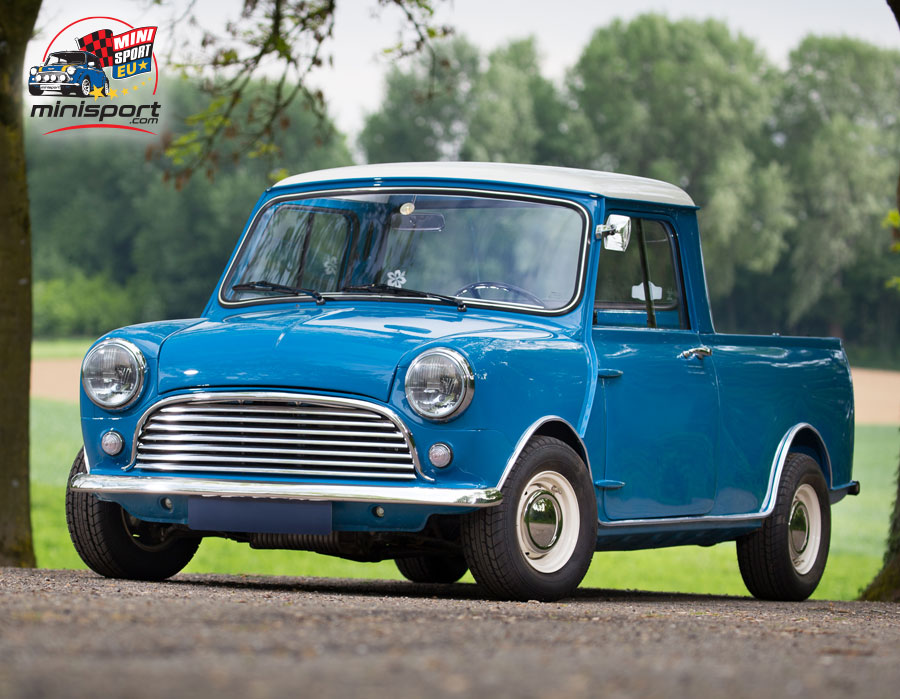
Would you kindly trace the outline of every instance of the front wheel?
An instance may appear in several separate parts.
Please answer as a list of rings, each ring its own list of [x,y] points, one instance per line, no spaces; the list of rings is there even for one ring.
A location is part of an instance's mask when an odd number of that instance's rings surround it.
[[[90,79],[87,77],[85,77],[80,84],[80,95],[85,98],[90,96],[92,89],[92,85]]]
[[[524,449],[502,489],[503,499],[499,505],[480,510],[464,517],[461,529],[463,548],[474,579],[495,596],[507,599],[553,601],[572,594],[587,572],[596,543],[597,529],[597,511],[592,482],[585,464],[569,446],[553,437],[536,437]]]
[[[191,560],[200,543],[200,537],[185,537],[172,526],[143,521],[132,516],[118,504],[100,500],[92,494],[66,488],[66,516],[69,532],[76,550],[84,562],[95,572],[106,577],[153,581],[166,579],[181,571]],[[76,457],[69,476],[69,483],[76,474],[86,472],[83,448]]]
[[[737,540],[737,554],[741,575],[749,591],[758,599],[790,601],[800,601],[809,597],[816,588],[824,572],[830,545],[830,505],[826,482],[818,463],[808,455],[792,452],[787,458],[778,491],[775,508],[761,528]]]

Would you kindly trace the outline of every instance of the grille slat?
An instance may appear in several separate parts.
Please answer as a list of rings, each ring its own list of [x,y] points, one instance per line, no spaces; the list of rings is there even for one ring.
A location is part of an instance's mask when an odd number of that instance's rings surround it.
[[[347,440],[305,439],[267,437],[225,436],[212,433],[204,434],[180,434],[155,433],[151,435],[145,435],[142,444],[175,444],[192,442],[202,444],[230,444],[228,443],[291,445],[302,444],[314,446],[347,446]],[[402,437],[385,436],[378,441],[353,441],[353,446],[357,448],[366,447],[388,447],[404,449],[406,445]]]
[[[187,400],[162,406],[144,418],[137,436],[134,468],[149,471],[176,472],[209,472],[237,475],[272,475],[338,478],[416,479],[416,465],[414,452],[405,432],[390,415],[367,407],[362,402],[305,396],[301,398],[266,398],[214,400]]]
[[[415,480],[415,474],[395,473],[382,473],[374,474],[365,470],[356,471],[344,470],[268,468],[250,467],[241,468],[241,473],[256,475],[281,475],[342,478],[372,478],[398,480],[408,479]],[[155,464],[154,470],[164,472],[212,472],[221,473],[222,469],[212,466],[187,466],[179,464],[165,463]]]
[[[369,427],[395,427],[388,421],[373,422],[366,422],[355,420],[332,420],[310,419],[298,417],[294,419],[288,418],[275,418],[239,416],[227,416],[183,413],[175,415],[163,415],[154,417],[155,421],[171,424],[180,424],[198,422],[256,424],[260,423],[276,425],[295,425],[299,424],[310,425]]]
[[[350,411],[320,410],[288,406],[284,407],[249,406],[244,405],[231,407],[226,406],[204,407],[200,410],[192,410],[179,406],[171,406],[160,409],[159,414],[172,415],[197,414],[201,412],[205,414],[276,414],[322,416],[329,417],[345,417],[379,419],[383,417],[375,413],[368,413],[361,411]]]
[[[282,464],[286,466],[296,465],[305,466],[365,467],[375,469],[403,468],[406,463],[392,463],[372,462],[356,459],[350,459],[346,460],[281,458],[261,456],[243,456],[239,457],[218,455],[213,458],[199,455],[171,454],[145,454],[142,458],[146,462],[193,464],[200,464],[210,461],[214,461],[218,464],[228,463],[241,464]]]
[[[315,430],[301,429],[247,427],[237,431],[242,433],[265,434],[284,434],[353,437],[373,437],[397,439],[405,443],[405,439],[395,430],[391,432],[379,431],[368,431],[364,432],[344,430],[339,431],[320,429]],[[177,432],[184,429],[189,429],[195,432],[223,433],[230,434],[235,432],[235,428],[225,428],[216,426],[200,425],[191,425],[190,426],[151,424],[144,428],[146,432]]]
[[[332,456],[350,458],[377,459],[400,459],[404,462],[413,463],[409,455],[386,452],[370,451],[350,451],[307,449],[291,449],[268,447],[255,447],[213,446],[200,444],[168,445],[157,445],[142,442],[138,445],[140,450],[149,450],[167,452],[179,452],[190,451],[196,453],[202,453],[211,452],[219,454],[240,453],[252,452],[254,454],[280,454],[300,457],[307,456]],[[150,454],[144,458],[151,458]]]

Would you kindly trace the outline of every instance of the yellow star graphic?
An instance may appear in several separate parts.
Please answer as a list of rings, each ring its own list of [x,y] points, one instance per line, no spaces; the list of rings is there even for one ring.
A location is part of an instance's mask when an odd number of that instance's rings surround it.
[[[135,84],[136,85],[133,85],[131,89],[134,91],[137,91],[139,89],[139,85]]]
[[[127,95],[129,92],[128,88],[123,88],[123,95]]]
[[[141,61],[139,64],[140,69],[142,70],[146,70],[147,68],[147,62],[145,61]]]
[[[99,98],[103,96],[103,90],[101,87],[97,87],[92,90],[91,89],[90,95],[93,96],[95,101]]]
[[[112,99],[117,98],[118,96],[117,92],[119,92],[115,89],[111,89],[110,92],[109,97]]]

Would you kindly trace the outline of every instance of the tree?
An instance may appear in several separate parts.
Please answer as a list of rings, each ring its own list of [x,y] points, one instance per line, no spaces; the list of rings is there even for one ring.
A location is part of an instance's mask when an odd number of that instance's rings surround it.
[[[789,264],[781,273],[802,277],[805,283],[794,285],[787,298],[787,326],[796,328],[799,321],[826,308],[830,334],[844,336],[844,325],[856,311],[852,308],[841,309],[840,298],[848,296],[844,276],[859,259],[883,257],[883,230],[880,226],[896,174],[891,156],[900,150],[900,133],[897,129],[900,100],[896,87],[900,80],[900,52],[882,49],[856,39],[808,36],[792,53],[776,115],[781,157],[789,164],[798,221],[790,233]],[[874,275],[864,286],[879,288],[884,295],[883,283]]]
[[[283,178],[281,164],[289,163],[293,172],[351,164],[349,149],[326,116],[317,115],[298,101],[285,111],[293,127],[279,134],[279,153],[219,164],[214,180],[201,176],[183,182],[177,195],[163,177],[170,164],[163,156],[135,164],[133,143],[105,139],[102,134],[88,134],[67,145],[61,156],[58,143],[41,135],[38,128],[26,127],[26,148],[34,233],[35,336],[97,335],[122,325],[161,318],[196,316],[204,306],[264,182]],[[196,80],[188,79],[168,83],[165,95],[166,109],[179,115],[202,112],[209,99],[198,90]],[[84,222],[73,222],[69,209],[56,206],[60,190],[75,202],[93,202],[97,191],[116,192]],[[176,137],[186,129],[181,123],[173,125]]]
[[[895,498],[883,568],[862,594],[862,599],[900,602],[900,466],[898,466],[897,483],[897,492]],[[897,246],[900,242],[900,213],[892,219],[895,244],[895,252],[900,252]],[[887,0],[892,12],[900,28],[900,0]],[[900,211],[900,175],[898,175],[896,195],[897,211]]]
[[[387,75],[386,90],[381,109],[367,116],[359,141],[369,162],[402,161],[422,161],[458,158],[462,143],[466,136],[471,112],[471,94],[478,79],[480,56],[477,48],[461,37],[436,45],[433,59],[421,57],[405,70],[395,65]]]
[[[570,75],[570,89],[577,104],[589,120],[598,146],[586,166],[651,177],[678,184],[689,190],[701,209],[700,218],[711,296],[715,302],[730,293],[739,270],[769,274],[785,250],[784,232],[793,224],[792,199],[785,167],[774,156],[769,125],[781,77],[750,39],[732,35],[720,21],[671,21],[659,15],[642,15],[628,23],[618,20],[595,32]]]
[[[565,101],[565,97],[555,85],[541,74],[536,44],[533,38],[509,42],[489,55],[487,69],[478,76],[471,96],[472,108],[466,136],[460,155],[463,159],[575,166],[580,166],[591,151],[592,135],[586,118]]]
[[[40,0],[9,0],[0,16],[0,182],[4,183],[0,191],[0,293],[0,435],[3,454],[0,458],[0,565],[33,566],[35,562],[31,531],[28,463],[30,362],[32,309],[31,284],[31,247],[28,197],[23,136],[22,78],[25,50],[32,33],[40,7]]]
[[[323,48],[332,32],[337,0],[244,0],[240,17],[227,25],[224,38],[206,34],[200,46],[208,53],[184,62],[208,77],[207,89],[215,96],[208,109],[191,120],[195,132],[169,147],[180,183],[201,167],[211,175],[222,161],[277,151],[278,130],[289,125],[284,113],[301,95],[323,105],[322,96],[308,88],[308,76],[323,63]],[[5,450],[0,466],[0,565],[35,565],[31,533],[28,464],[28,407],[32,327],[31,246],[22,113],[24,53],[40,8],[40,0],[8,0],[0,17],[0,182],[5,183],[0,196],[0,296],[0,442]],[[446,32],[429,24],[433,15],[432,0],[378,0],[378,6],[399,8],[412,39],[400,41],[394,49],[401,54],[428,47],[430,40]],[[278,78],[265,82],[265,89],[249,117],[240,123],[234,118],[253,86],[254,79],[264,64],[280,66],[282,70]],[[190,2],[185,21],[197,23],[191,15],[196,3]]]
[[[187,122],[193,129],[174,140],[165,150],[172,160],[177,181],[182,182],[201,167],[211,174],[221,162],[278,151],[277,135],[290,124],[287,111],[298,99],[323,117],[325,100],[322,91],[310,88],[308,77],[329,60],[326,43],[332,37],[338,0],[243,0],[240,16],[226,24],[221,36],[205,29],[198,47],[192,52],[179,58],[176,63],[186,74],[192,74],[204,80],[204,89],[211,98],[204,110],[190,117]],[[434,4],[443,0],[376,0],[382,12],[389,8],[397,9],[402,17],[401,32],[396,44],[386,50],[400,57],[427,51],[432,54],[431,71],[437,70],[437,61],[431,50],[432,40],[449,35],[450,28],[433,25]],[[191,2],[172,27],[176,36],[181,26],[202,27],[204,18],[195,16],[195,2]],[[254,84],[262,82],[264,90],[254,89]],[[270,77],[273,65],[277,68],[274,77]]]
[[[510,42],[491,53],[485,61],[476,47],[462,37],[435,45],[436,71],[424,55],[406,67],[395,66],[386,80],[386,93],[379,109],[368,117],[359,141],[369,161],[456,159],[578,166],[585,165],[592,150],[593,135],[587,121],[556,85],[541,74],[535,41],[531,38]]]

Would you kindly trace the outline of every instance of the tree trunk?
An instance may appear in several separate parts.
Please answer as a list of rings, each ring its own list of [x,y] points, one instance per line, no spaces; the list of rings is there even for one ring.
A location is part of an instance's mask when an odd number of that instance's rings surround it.
[[[862,593],[861,599],[873,601],[889,601],[900,602],[900,467],[898,467],[897,480],[897,489],[891,521],[888,540],[888,545],[882,569],[876,577]],[[900,0],[887,0],[888,5],[892,11],[900,29]],[[897,206],[900,211],[900,177],[898,177],[896,196]],[[897,228],[893,233],[897,236]]]
[[[0,300],[0,457],[0,565],[35,566],[31,528],[29,486],[29,409],[30,351],[32,334],[31,257],[30,224],[24,146],[22,93],[25,48],[31,37],[41,0],[12,0],[5,3],[0,19],[0,184]]]
[[[887,549],[882,570],[862,593],[861,599],[873,601],[887,601],[900,602],[900,467],[898,467],[897,492],[892,515]]]

